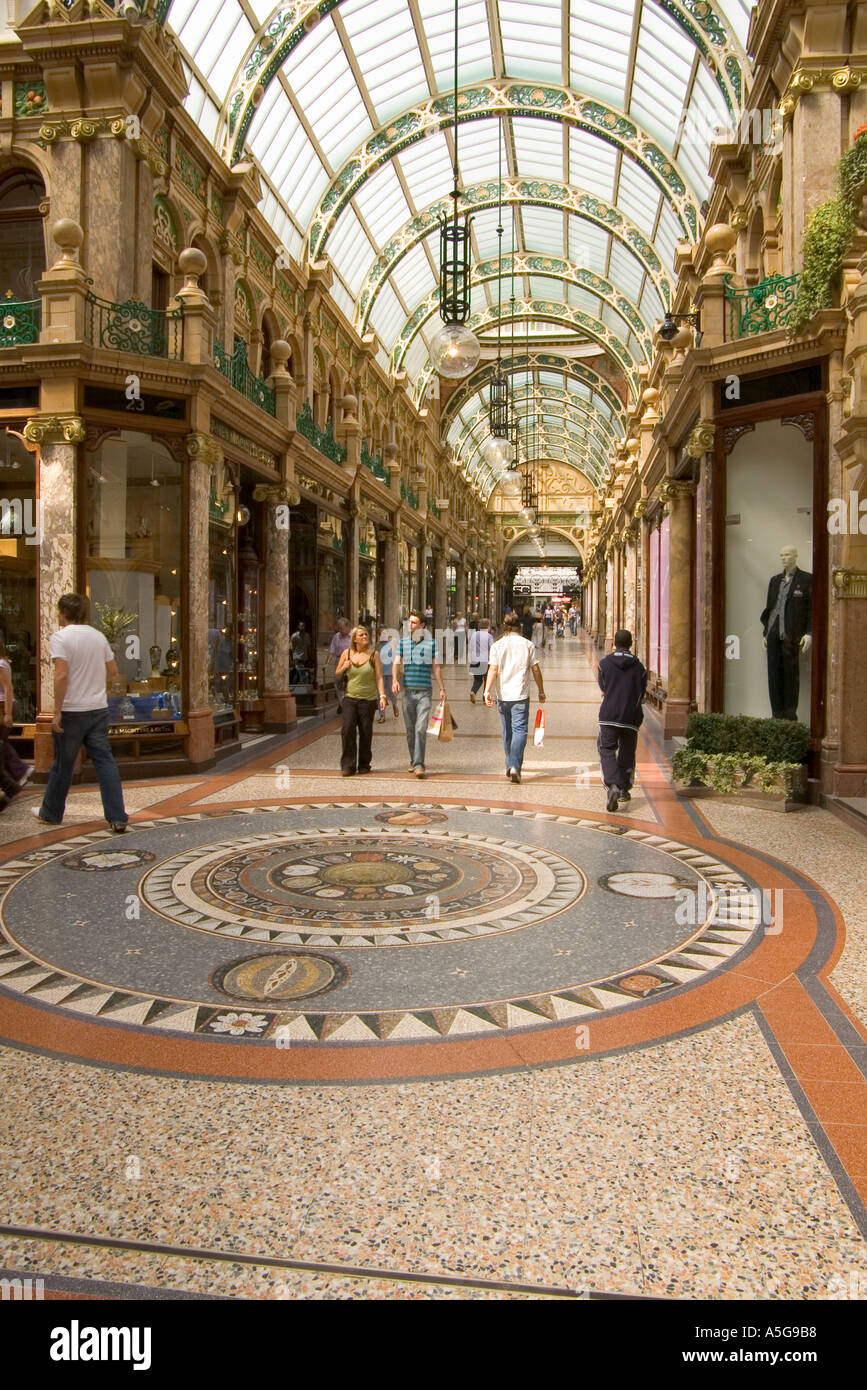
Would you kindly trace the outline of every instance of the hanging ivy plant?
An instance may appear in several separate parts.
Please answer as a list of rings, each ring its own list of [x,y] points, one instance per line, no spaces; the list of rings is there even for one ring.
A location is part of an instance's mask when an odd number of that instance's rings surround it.
[[[837,167],[837,193],[814,210],[807,225],[803,245],[803,268],[799,283],[798,296],[788,321],[793,336],[803,332],[816,312],[832,306],[837,281],[848,245],[854,232],[859,192],[867,178],[867,132],[858,135],[852,146],[840,160]]]

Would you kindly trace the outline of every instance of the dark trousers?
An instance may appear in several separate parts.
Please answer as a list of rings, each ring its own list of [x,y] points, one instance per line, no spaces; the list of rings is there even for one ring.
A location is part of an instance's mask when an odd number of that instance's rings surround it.
[[[597,742],[600,759],[603,784],[606,788],[615,787],[624,792],[631,790],[634,779],[638,730],[609,724],[601,724]]]
[[[12,727],[0,722],[0,761],[0,791],[9,796],[14,796],[19,790],[18,781],[11,773],[6,764],[6,754],[9,747],[7,741]]]
[[[481,673],[471,673],[472,677],[471,693],[476,694],[482,687],[485,681],[487,672],[486,671]]]
[[[28,769],[26,763],[22,761],[7,735],[3,743],[3,750],[6,772],[17,782],[23,778]]]
[[[62,733],[53,733],[54,759],[46,786],[40,811],[43,820],[58,824],[62,821],[66,802],[79,750],[84,747],[94,766],[97,775],[105,818],[111,824],[125,824],[128,819],[124,806],[121,779],[110,745],[108,733],[108,709],[82,712],[62,712]]]
[[[799,644],[789,638],[781,639],[777,630],[768,633],[767,645],[768,685],[772,717],[796,721],[799,696]]]
[[[377,700],[355,698],[345,695],[343,699],[341,770],[352,773],[369,771],[371,766],[373,719],[378,706]]]

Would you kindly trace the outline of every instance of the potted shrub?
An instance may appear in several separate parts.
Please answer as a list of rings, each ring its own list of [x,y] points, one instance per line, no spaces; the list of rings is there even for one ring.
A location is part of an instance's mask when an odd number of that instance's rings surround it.
[[[676,752],[672,761],[673,777],[677,794],[683,796],[716,796],[722,799],[745,801],[775,809],[790,810],[806,798],[806,758],[809,748],[809,732],[805,725],[792,721],[713,714],[695,714],[690,716],[687,728],[687,747]]]

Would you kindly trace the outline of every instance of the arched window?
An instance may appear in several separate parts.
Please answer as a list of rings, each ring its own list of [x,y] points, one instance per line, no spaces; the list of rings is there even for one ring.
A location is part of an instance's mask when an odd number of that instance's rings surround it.
[[[14,299],[31,300],[37,297],[36,285],[45,271],[45,244],[42,215],[38,206],[45,196],[44,184],[38,174],[28,169],[20,168],[0,176],[0,298],[11,290]]]

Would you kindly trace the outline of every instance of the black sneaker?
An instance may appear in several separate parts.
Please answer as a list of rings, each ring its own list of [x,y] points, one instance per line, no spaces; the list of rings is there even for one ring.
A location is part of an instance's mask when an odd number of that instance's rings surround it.
[[[619,791],[617,787],[609,787],[607,795],[607,803],[606,808],[608,812],[616,812],[618,808],[619,796]]]
[[[623,803],[628,803],[631,799],[631,794],[629,791],[625,791],[621,790],[619,793],[619,801]]]
[[[511,782],[518,784],[521,782],[521,773],[515,768],[509,770],[509,777]]]
[[[128,828],[128,822],[112,822],[109,827],[114,834],[122,834],[126,832]]]

